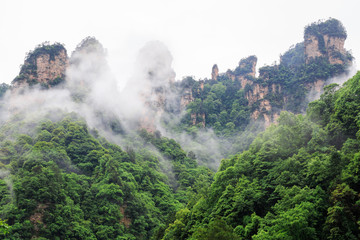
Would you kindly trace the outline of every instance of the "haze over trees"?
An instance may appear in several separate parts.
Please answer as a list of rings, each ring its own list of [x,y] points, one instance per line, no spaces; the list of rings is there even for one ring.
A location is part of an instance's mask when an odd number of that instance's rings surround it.
[[[256,77],[256,56],[242,58],[235,69],[220,73],[217,64],[212,69],[212,79],[194,80],[191,76],[175,82],[171,66],[172,56],[165,46],[158,42],[150,42],[140,51],[136,73],[122,94],[117,91],[116,82],[106,61],[106,50],[93,36],[83,39],[69,59],[64,45],[44,43],[28,53],[18,75],[10,85],[0,84],[0,236],[4,239],[247,239],[360,239],[360,185],[359,181],[360,157],[360,72],[340,86],[335,80],[346,77],[353,57],[342,47],[348,33],[338,20],[330,19],[305,26],[304,41],[295,45],[281,55],[280,64],[261,67]]]

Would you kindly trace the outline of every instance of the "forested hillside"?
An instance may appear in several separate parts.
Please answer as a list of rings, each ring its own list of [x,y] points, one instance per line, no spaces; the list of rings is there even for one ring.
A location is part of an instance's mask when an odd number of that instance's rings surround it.
[[[359,161],[360,127],[359,123],[360,105],[360,72],[337,91],[337,84],[327,86],[324,93],[319,100],[311,102],[306,115],[297,115],[287,112],[281,114],[277,124],[269,127],[254,140],[249,149],[230,158],[222,160],[221,165],[210,188],[197,195],[198,200],[189,202],[187,207],[178,212],[175,220],[166,231],[164,239],[338,239],[359,239],[360,214]]]
[[[352,55],[343,47],[348,34],[343,26],[336,18],[310,24],[304,28],[304,41],[293,46],[281,56],[279,64],[263,66],[256,72],[257,56],[242,58],[236,68],[222,73],[215,63],[210,78],[195,80],[192,76],[176,81],[170,52],[161,42],[150,42],[140,50],[133,76],[121,92],[117,87],[117,83],[106,60],[106,50],[95,37],[86,37],[68,57],[66,48],[60,43],[43,43],[28,53],[18,75],[10,84],[0,84],[0,238],[9,239],[194,239],[334,239],[360,239],[360,187],[359,183],[360,159],[360,72],[342,85],[336,84],[346,79],[352,66]]]
[[[132,144],[137,146],[137,152],[129,146],[126,151],[102,138],[94,138],[84,121],[71,116],[67,116],[56,123],[45,119],[39,123],[33,122],[25,122],[15,119],[1,128],[1,173],[3,178],[0,182],[1,190],[0,202],[2,218],[6,218],[10,228],[9,239],[27,239],[40,237],[51,239],[148,239],[152,236],[161,235],[167,223],[182,206],[205,186],[208,186],[213,174],[208,168],[198,166],[193,155],[185,153],[175,141],[141,131],[138,139],[131,139]],[[34,132],[27,134],[16,134],[19,127],[34,127]],[[156,149],[149,150],[151,144]],[[166,160],[172,167],[165,165]]]

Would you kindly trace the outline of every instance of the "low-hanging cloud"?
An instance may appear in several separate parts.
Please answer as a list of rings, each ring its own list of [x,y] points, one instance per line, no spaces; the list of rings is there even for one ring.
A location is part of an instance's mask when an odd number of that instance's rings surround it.
[[[136,131],[141,127],[160,131],[162,135],[177,140],[186,152],[191,151],[195,153],[200,164],[206,165],[216,170],[222,158],[228,157],[228,154],[244,150],[259,131],[263,129],[263,124],[250,124],[242,134],[228,138],[217,136],[211,128],[198,129],[197,134],[176,130],[171,127],[179,124],[185,112],[180,109],[179,100],[180,96],[174,87],[175,72],[172,68],[173,57],[167,47],[159,41],[153,41],[146,44],[139,52],[135,65],[134,72],[121,92],[118,86],[118,80],[114,77],[106,59],[106,51],[100,43],[94,38],[86,38],[72,54],[66,73],[66,80],[64,85],[46,90],[35,87],[28,87],[24,86],[7,92],[2,101],[0,112],[0,122],[8,121],[14,116],[20,114],[23,119],[40,120],[45,116],[55,121],[60,119],[61,115],[54,112],[60,112],[64,113],[75,112],[80,116],[85,119],[89,127],[98,129],[103,136],[125,148],[129,143],[129,138],[136,135]],[[346,74],[327,80],[325,84],[336,82],[341,84],[354,74],[355,66]],[[116,122],[121,130],[116,132],[109,126],[111,122]],[[309,101],[319,98],[320,94],[315,96],[310,93],[308,97]],[[171,171],[165,158],[161,162],[170,173]]]
[[[347,80],[355,75],[357,71],[355,62],[349,66],[344,73],[341,74],[331,78],[327,79],[323,82],[321,82],[320,86],[313,86],[310,90],[308,94],[306,100],[308,103],[316,100],[320,98],[320,97],[323,92],[323,86],[326,86],[335,83],[339,85],[340,88]]]

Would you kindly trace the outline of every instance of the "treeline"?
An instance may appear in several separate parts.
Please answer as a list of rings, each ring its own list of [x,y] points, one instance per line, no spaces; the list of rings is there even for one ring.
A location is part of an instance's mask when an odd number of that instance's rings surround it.
[[[100,137],[95,138],[98,134],[95,130],[90,131],[82,120],[70,115],[57,122],[45,120],[41,123],[24,121],[20,116],[1,128],[0,141],[1,176],[0,183],[0,216],[7,222],[1,222],[0,229],[4,231],[5,239],[149,239],[153,236],[162,236],[167,225],[174,217],[175,213],[207,185],[212,181],[213,172],[206,168],[197,166],[194,154],[184,152],[175,141],[157,135],[144,132],[129,140],[129,146],[124,150]],[[29,134],[18,134],[20,128],[30,129],[34,128],[35,132],[29,130]]]

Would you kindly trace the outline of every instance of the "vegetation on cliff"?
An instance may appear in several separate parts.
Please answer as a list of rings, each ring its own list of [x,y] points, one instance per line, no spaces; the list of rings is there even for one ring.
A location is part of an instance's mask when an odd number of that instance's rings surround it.
[[[217,65],[212,80],[195,81],[191,76],[169,85],[168,93],[176,93],[174,99],[162,99],[164,108],[156,106],[159,113],[164,111],[161,125],[163,132],[132,128],[133,122],[122,122],[127,116],[112,114],[119,106],[111,100],[118,92],[109,91],[116,87],[111,76],[106,91],[100,91],[102,100],[108,97],[110,101],[96,102],[98,95],[90,92],[108,81],[99,81],[108,68],[105,57],[106,51],[94,37],[88,37],[79,44],[70,61],[69,72],[74,71],[76,77],[61,90],[35,91],[21,99],[30,102],[31,94],[49,93],[47,98],[35,98],[34,104],[50,108],[40,114],[26,105],[21,108],[10,100],[18,96],[16,90],[5,96],[7,89],[16,88],[18,81],[27,81],[28,85],[38,84],[36,59],[45,54],[52,62],[64,48],[61,44],[43,44],[27,55],[25,63],[11,87],[5,84],[0,85],[0,106],[11,118],[0,119],[0,236],[4,239],[198,239],[335,239],[360,239],[360,181],[358,176],[360,169],[360,72],[342,86],[335,84],[328,85],[319,99],[308,104],[305,97],[317,80],[327,79],[345,72],[351,58],[341,64],[331,63],[327,54],[306,61],[305,42],[296,45],[283,54],[279,65],[266,66],[259,69],[259,76],[255,77],[256,56],[242,59],[234,70],[219,75]],[[307,26],[304,32],[347,38],[343,27],[335,18]],[[259,134],[260,129],[252,121],[256,114],[257,120],[265,120],[266,115],[279,114],[278,121]],[[41,105],[57,94],[67,92],[69,96],[57,101],[80,112],[77,114],[55,104]],[[196,148],[200,142],[207,152],[185,151],[178,142],[186,142]],[[216,165],[210,160],[218,156],[216,151],[221,151],[224,156],[218,169],[211,169]],[[220,149],[215,149],[210,139],[219,141]],[[144,73],[155,76],[158,68]],[[161,135],[175,136],[179,141]],[[130,121],[140,121],[138,115]]]
[[[214,129],[218,135],[230,135],[225,129],[232,129],[231,132],[241,131],[248,123],[252,114],[257,111],[262,115],[265,114],[270,115],[279,114],[282,109],[296,113],[304,112],[308,103],[306,96],[310,92],[312,84],[319,80],[323,81],[346,72],[351,63],[352,57],[350,53],[338,52],[332,49],[331,54],[326,51],[324,42],[321,46],[321,41],[319,41],[317,46],[320,50],[325,49],[323,54],[317,57],[306,60],[305,49],[306,42],[299,43],[292,47],[281,56],[279,65],[266,66],[259,68],[259,76],[255,77],[256,56],[252,56],[242,59],[234,71],[228,70],[227,74],[219,74],[217,81],[205,79],[203,88],[190,77],[183,80],[187,84],[180,84],[180,87],[191,89],[193,100],[187,107],[187,114],[182,121],[190,127],[197,123],[204,123],[197,126],[201,127],[206,126]],[[341,37],[346,38],[346,31],[341,22],[335,19],[328,19],[330,20],[317,22],[305,27],[305,39],[307,34],[313,34],[324,41],[324,36]],[[269,100],[269,108],[264,108],[263,100]],[[331,58],[339,59],[339,63],[332,62]],[[198,119],[194,121],[198,116],[206,119]],[[340,51],[347,51],[344,49],[336,49]]]
[[[347,33],[345,28],[342,23],[338,20],[333,18],[331,18],[325,21],[321,20],[320,20],[311,24],[306,27],[305,26],[304,34],[307,35],[314,35],[312,36],[324,35],[333,36],[331,37],[347,38]]]
[[[37,58],[43,55],[49,55],[49,61],[55,61],[55,57],[59,55],[63,51],[66,55],[66,50],[63,44],[59,43],[49,44],[49,42],[44,42],[36,47],[34,50],[27,53],[25,59],[24,63],[21,67],[19,75],[12,81],[12,84],[20,83],[24,82],[31,86],[37,84],[38,84],[37,75]],[[54,86],[64,81],[64,75],[62,76],[58,76],[55,78],[49,80],[48,85],[43,82],[43,87],[47,88],[50,86]]]
[[[175,221],[168,227],[164,239],[212,239],[212,236],[224,236],[217,239],[358,239],[360,222],[360,191],[358,178],[359,158],[359,125],[360,103],[356,96],[360,90],[360,72],[336,92],[335,85],[330,85],[320,99],[311,103],[305,116],[284,112],[280,116],[278,125],[273,125],[255,139],[248,150],[223,160],[211,186],[206,192],[198,195],[198,201],[190,203],[177,213]]]

